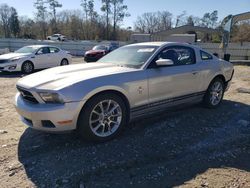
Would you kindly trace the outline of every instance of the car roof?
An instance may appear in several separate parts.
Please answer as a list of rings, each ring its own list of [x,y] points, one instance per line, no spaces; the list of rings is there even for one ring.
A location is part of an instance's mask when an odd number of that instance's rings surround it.
[[[34,47],[38,48],[47,47],[53,47],[57,48],[59,47],[48,45],[30,45],[25,47]]]
[[[174,45],[187,46],[195,48],[199,48],[199,47],[188,43],[176,42],[145,42],[141,43],[137,43],[128,45],[129,46],[157,46],[159,47],[169,45]]]

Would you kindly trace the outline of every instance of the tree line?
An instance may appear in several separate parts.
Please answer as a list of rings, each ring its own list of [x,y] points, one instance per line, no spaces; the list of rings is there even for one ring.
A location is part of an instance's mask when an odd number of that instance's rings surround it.
[[[32,38],[39,39],[46,39],[47,36],[56,33],[61,33],[67,36],[68,38],[76,40],[128,40],[129,34],[129,29],[123,29],[119,26],[123,23],[124,18],[130,16],[127,5],[124,4],[123,0],[100,0],[102,4],[101,9],[102,14],[98,14],[94,5],[94,0],[80,0],[79,5],[80,9],[74,10],[68,10],[58,11],[58,9],[64,6],[57,0],[36,0],[34,3],[34,7],[36,11],[33,19],[23,16],[18,16],[16,9],[5,4],[0,4],[0,35],[7,38],[12,37]]]
[[[173,28],[178,27],[185,25],[197,26],[202,27],[211,28],[221,30],[221,22],[218,18],[218,10],[213,10],[215,11],[205,13],[202,17],[192,16],[194,15],[188,15],[186,11],[184,11],[180,14],[174,17],[173,14],[168,11],[147,12],[142,14],[141,16],[138,16],[134,24],[134,31],[140,33],[154,34],[155,33]],[[244,21],[233,25],[231,36],[231,42],[250,42],[250,21]],[[214,34],[212,42],[221,42],[222,33],[220,34]]]
[[[6,4],[0,4],[0,37],[5,37],[7,38],[14,37],[40,39],[46,39],[47,36],[56,33],[64,34],[67,38],[75,40],[118,40],[125,41],[129,40],[132,32],[147,33],[152,34],[157,32],[166,30],[184,25],[188,25],[212,28],[217,28],[221,25],[218,19],[218,11],[214,9],[211,13],[207,12],[201,17],[190,15],[185,11],[175,17],[170,11],[146,12],[136,18],[133,27],[133,32],[131,27],[125,28],[121,27],[125,18],[130,16],[128,11],[128,7],[124,2],[124,0],[97,0],[101,2],[100,14],[97,12],[94,0],[79,0],[79,9],[73,10],[65,10],[59,11],[59,8],[64,6],[57,0],[34,0],[33,4],[36,11],[33,19],[23,16],[19,16],[15,8],[11,7]],[[250,41],[249,32],[250,34],[250,27],[249,22],[243,22],[234,26],[232,34],[232,41],[237,42]]]
[[[190,15],[188,15],[185,11],[178,15],[174,18],[172,14],[173,13],[171,13],[167,11],[149,12],[145,13],[138,17],[137,18],[134,25],[135,31],[142,33],[155,33],[161,31],[170,29],[174,27],[178,27],[184,25],[200,26],[202,27],[215,28],[219,25],[218,18],[218,10],[217,12],[216,10],[211,13],[205,13],[203,17],[201,18]]]

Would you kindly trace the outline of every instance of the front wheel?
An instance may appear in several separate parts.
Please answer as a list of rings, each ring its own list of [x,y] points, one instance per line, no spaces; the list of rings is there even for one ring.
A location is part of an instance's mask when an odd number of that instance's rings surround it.
[[[70,64],[69,63],[67,59],[64,59],[62,60],[60,65],[63,66]]]
[[[22,68],[21,68],[23,73],[25,74],[29,74],[33,72],[34,71],[34,67],[33,63],[29,62],[31,61],[27,61],[22,64]]]
[[[207,90],[203,101],[206,107],[211,108],[215,108],[219,106],[223,99],[224,93],[224,82],[219,78],[217,78],[213,80],[209,86],[208,90]]]
[[[78,121],[78,128],[79,132],[84,138],[88,140],[101,142],[109,140],[118,135],[121,131],[124,126],[127,122],[127,112],[125,104],[123,100],[118,96],[114,94],[110,93],[111,94],[107,94],[99,95],[91,99],[86,105],[80,114]]]

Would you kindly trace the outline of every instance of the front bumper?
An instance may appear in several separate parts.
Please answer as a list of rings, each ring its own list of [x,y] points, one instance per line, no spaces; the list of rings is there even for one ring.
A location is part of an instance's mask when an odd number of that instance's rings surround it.
[[[0,71],[12,72],[21,71],[21,63],[17,62],[13,63],[8,63],[0,64]]]
[[[15,107],[17,111],[21,116],[21,120],[28,126],[34,129],[49,132],[62,132],[74,130],[77,128],[77,120],[83,104],[83,101],[78,102],[74,102],[62,104],[33,104],[30,102],[25,101],[20,94],[18,92],[15,98]]]
[[[95,62],[99,60],[99,59],[103,57],[103,55],[99,56],[85,56],[84,59],[85,62]]]

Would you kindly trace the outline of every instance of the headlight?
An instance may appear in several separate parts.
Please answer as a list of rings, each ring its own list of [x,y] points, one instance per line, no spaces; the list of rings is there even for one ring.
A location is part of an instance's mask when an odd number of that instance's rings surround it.
[[[40,96],[45,103],[64,103],[64,101],[62,97],[58,94],[56,93],[42,92],[38,94],[40,95]]]
[[[19,57],[11,59],[10,58],[10,62],[14,62],[19,60],[23,57]]]

